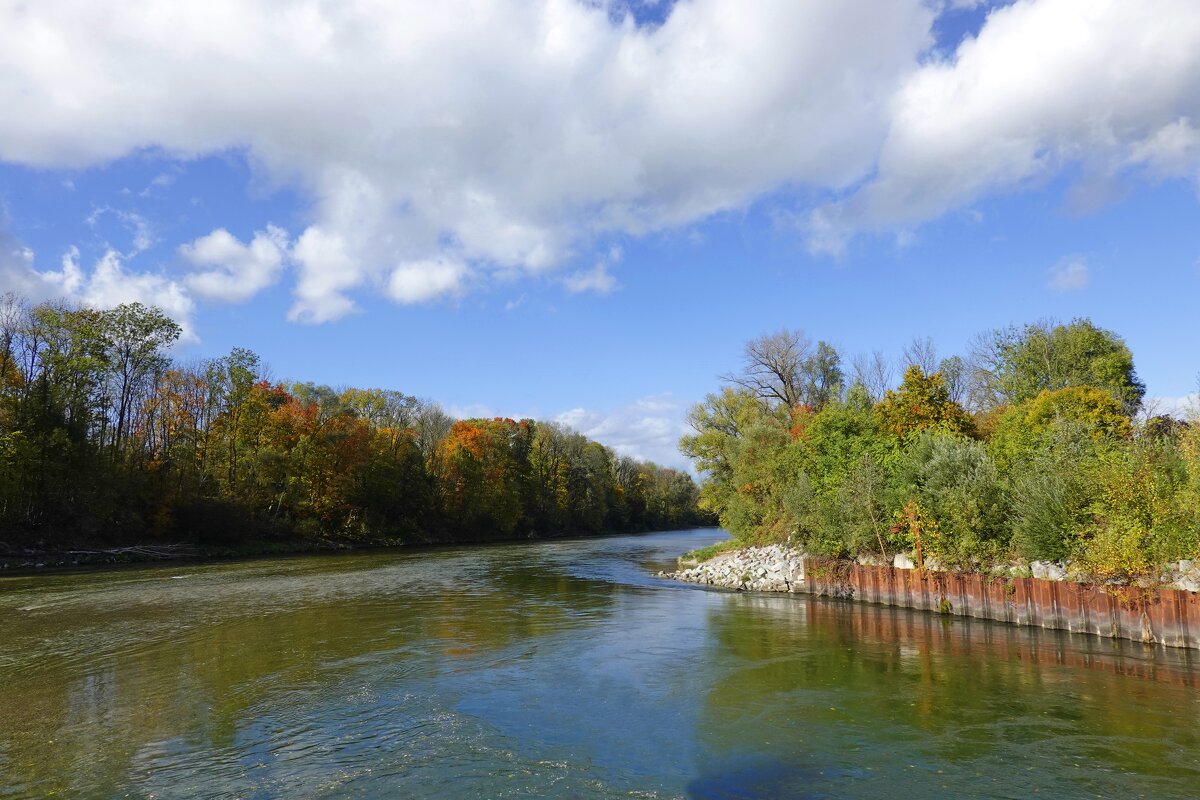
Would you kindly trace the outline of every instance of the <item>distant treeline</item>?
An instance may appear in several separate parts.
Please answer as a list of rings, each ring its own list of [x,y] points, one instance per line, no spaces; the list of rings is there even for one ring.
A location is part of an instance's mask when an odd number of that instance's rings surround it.
[[[1167,562],[1200,557],[1200,426],[1143,407],[1145,388],[1137,376],[1131,352],[1120,337],[1083,319],[1064,324],[1049,322],[989,332],[976,338],[968,356],[938,359],[931,340],[917,340],[907,347],[897,369],[879,353],[845,365],[834,347],[786,330],[747,343],[742,370],[726,376],[726,387],[693,409],[690,420],[695,432],[681,443],[703,473],[702,502],[742,542],[791,540],[817,554],[839,557],[867,556],[887,562],[900,551],[970,571],[1035,560],[1067,561],[1078,576],[1126,582],[1155,576]]]
[[[698,489],[687,473],[629,459],[562,426],[528,420],[453,420],[436,405],[392,390],[333,389],[304,382],[287,385],[269,380],[257,355],[237,348],[226,357],[189,364],[174,363],[166,352],[182,333],[178,325],[157,309],[133,303],[105,311],[57,304],[30,305],[9,294],[0,303],[0,540],[53,547],[71,544],[176,541],[235,546],[244,542],[328,539],[366,543],[484,540],[564,533],[624,532],[679,527],[712,521],[697,509]]]

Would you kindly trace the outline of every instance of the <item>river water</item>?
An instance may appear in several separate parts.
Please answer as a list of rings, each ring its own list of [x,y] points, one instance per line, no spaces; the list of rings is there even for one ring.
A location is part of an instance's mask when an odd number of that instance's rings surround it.
[[[680,553],[720,538],[712,529],[604,539],[134,568],[113,571],[0,578],[0,796],[162,797],[685,798],[1149,797],[1200,797],[1200,654],[823,599],[712,592],[656,579]]]

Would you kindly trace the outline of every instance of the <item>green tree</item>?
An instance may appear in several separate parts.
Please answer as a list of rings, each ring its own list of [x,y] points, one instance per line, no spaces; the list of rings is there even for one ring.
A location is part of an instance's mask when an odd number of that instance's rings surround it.
[[[124,304],[103,313],[101,326],[106,359],[109,369],[113,418],[112,449],[119,454],[128,435],[132,415],[157,371],[164,369],[168,363],[164,350],[175,342],[182,333],[181,327],[157,308],[149,307],[136,303]]]
[[[1087,319],[1078,319],[1066,324],[1046,322],[994,331],[978,340],[975,348],[976,378],[981,387],[979,394],[993,405],[1001,403],[1016,404],[1032,399],[1043,391],[1088,386],[1108,391],[1123,407],[1127,415],[1132,415],[1140,406],[1145,390],[1135,371],[1132,354],[1123,340],[1113,332],[1100,328]]]
[[[1043,391],[1031,400],[1014,406],[1004,411],[989,442],[989,450],[1005,470],[1019,470],[1050,448],[1051,439],[1058,428],[1068,426],[1084,432],[1097,443],[1110,443],[1129,438],[1132,434],[1132,423],[1121,404],[1107,391],[1091,387],[1071,387],[1052,391]]]

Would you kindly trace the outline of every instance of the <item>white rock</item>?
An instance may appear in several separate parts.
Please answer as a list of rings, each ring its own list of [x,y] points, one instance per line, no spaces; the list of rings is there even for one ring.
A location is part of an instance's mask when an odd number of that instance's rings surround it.
[[[1061,581],[1065,580],[1067,576],[1067,572],[1066,568],[1053,562],[1033,561],[1030,566],[1034,578],[1053,581]]]

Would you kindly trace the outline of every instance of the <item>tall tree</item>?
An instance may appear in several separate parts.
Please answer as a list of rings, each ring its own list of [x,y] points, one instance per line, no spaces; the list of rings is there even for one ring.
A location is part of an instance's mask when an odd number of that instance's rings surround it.
[[[110,368],[113,410],[115,415],[112,440],[113,452],[119,454],[129,430],[130,418],[136,403],[147,389],[152,376],[167,365],[164,350],[176,341],[182,333],[180,326],[156,308],[148,307],[138,302],[119,306],[103,314],[103,335],[105,343],[105,352]]]
[[[897,389],[888,391],[876,409],[884,429],[898,436],[902,436],[932,428],[961,433],[968,433],[974,430],[970,416],[959,406],[951,400],[947,389],[940,373],[926,374],[919,366],[913,365],[907,369],[903,382]]]
[[[804,377],[802,367],[809,355],[811,344],[802,331],[782,329],[771,334],[761,336],[746,343],[744,347],[743,364],[741,372],[725,375],[723,379],[747,390],[768,403],[792,407],[802,404],[804,397]]]
[[[1018,403],[1032,399],[1041,392],[1073,387],[1091,386],[1108,391],[1124,406],[1129,415],[1135,414],[1145,394],[1145,386],[1137,376],[1131,352],[1123,340],[1113,332],[1100,328],[1087,319],[1077,319],[1067,324],[1043,322],[1028,325],[1021,329],[1013,328],[998,330],[977,339],[973,350],[975,395],[983,404]]]
[[[884,393],[892,386],[893,376],[893,367],[882,351],[877,350],[868,355],[859,353],[853,360],[853,383],[862,386],[872,402],[878,402],[884,397]]]
[[[906,370],[911,366],[919,366],[927,375],[937,371],[938,367],[937,349],[932,337],[916,337],[902,350],[902,369]]]
[[[814,347],[800,330],[783,329],[747,342],[744,348],[742,371],[723,376],[724,380],[751,392],[769,405],[792,408],[803,405],[819,408],[840,397],[844,382],[840,356],[835,348],[827,342],[819,341]]]

